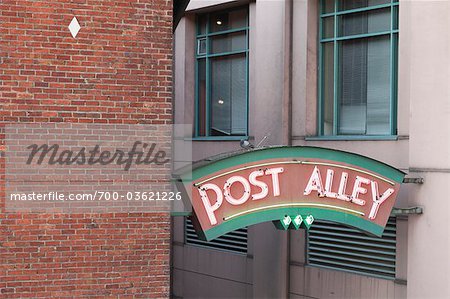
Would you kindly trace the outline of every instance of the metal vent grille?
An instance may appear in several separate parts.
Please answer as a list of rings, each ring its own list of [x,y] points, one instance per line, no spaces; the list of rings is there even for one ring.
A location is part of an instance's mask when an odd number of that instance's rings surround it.
[[[185,236],[186,244],[201,246],[215,249],[229,251],[237,253],[247,253],[247,237],[248,235],[247,228],[240,229],[230,232],[211,241],[204,241],[199,239],[197,235],[190,219],[186,218],[185,225]]]
[[[307,260],[309,265],[316,266],[372,276],[388,279],[395,279],[396,241],[396,221],[395,217],[390,217],[384,232],[381,238],[369,236],[357,230],[334,223],[323,221],[315,221],[308,233],[307,252]]]

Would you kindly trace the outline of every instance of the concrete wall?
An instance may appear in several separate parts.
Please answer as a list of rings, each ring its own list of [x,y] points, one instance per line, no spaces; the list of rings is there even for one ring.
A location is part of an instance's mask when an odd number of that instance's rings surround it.
[[[448,193],[443,189],[450,181],[450,79],[450,59],[448,54],[450,50],[450,3],[446,1],[404,1],[401,7],[404,32],[403,49],[408,52],[408,73],[405,72],[405,90],[410,96],[410,144],[409,148],[410,164],[410,172],[415,175],[424,177],[426,183],[410,192],[410,205],[421,205],[425,207],[424,214],[420,217],[411,218],[409,223],[408,290],[408,298],[450,298],[450,223],[447,213],[450,207]]]
[[[450,181],[450,104],[449,95],[450,63],[449,52],[450,4],[446,1],[400,1],[398,107],[398,140],[372,140],[358,141],[308,140],[308,136],[317,135],[317,66],[318,0],[293,0],[292,104],[292,144],[326,147],[353,152],[377,159],[407,172],[412,176],[423,176],[426,184],[420,185],[403,184],[396,207],[423,206],[426,213],[397,219],[397,258],[396,281],[386,280],[305,266],[305,237],[301,231],[292,231],[285,235],[266,223],[249,228],[249,254],[238,259],[233,255],[184,245],[182,219],[176,219],[175,266],[175,277],[183,280],[174,287],[174,293],[180,296],[235,297],[350,298],[450,298],[450,263],[449,259],[450,243],[449,236],[450,222],[446,216],[449,207],[448,195],[440,188]],[[285,55],[284,24],[286,15],[284,1],[255,1],[250,3],[250,128],[251,142],[258,143],[265,135],[269,136],[265,145],[282,144],[282,104],[284,76],[283,60]],[[175,109],[180,105],[185,105],[184,122],[193,121],[193,45],[185,49],[177,46],[175,56],[176,63],[175,74],[180,60],[184,61],[185,86],[184,99],[177,98]],[[198,159],[222,152],[239,149],[238,142],[194,142],[194,157]],[[177,31],[176,41],[191,43],[195,38],[192,31],[193,19],[189,14]],[[220,261],[200,266],[204,259],[213,255]],[[205,283],[195,285],[195,290],[188,289],[193,279]],[[200,9],[202,1],[192,1],[192,7]],[[226,267],[232,267],[236,272],[225,272]],[[214,271],[207,267],[216,267]]]

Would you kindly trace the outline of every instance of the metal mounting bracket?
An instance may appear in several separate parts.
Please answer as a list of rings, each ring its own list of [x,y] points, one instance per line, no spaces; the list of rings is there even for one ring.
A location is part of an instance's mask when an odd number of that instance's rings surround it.
[[[423,214],[423,208],[421,207],[415,206],[417,207],[401,208],[393,208],[391,215],[396,216],[401,216],[416,215]]]
[[[404,177],[403,182],[403,183],[418,184],[422,184],[424,183],[424,179],[421,177]]]

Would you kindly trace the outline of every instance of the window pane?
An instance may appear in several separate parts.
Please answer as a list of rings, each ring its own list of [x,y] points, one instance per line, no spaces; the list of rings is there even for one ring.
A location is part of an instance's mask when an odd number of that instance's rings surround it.
[[[339,89],[339,134],[390,134],[390,73],[389,69],[390,65],[390,41],[389,36],[383,36],[373,38],[344,41],[340,43],[339,52],[340,59],[339,70],[341,79]]]
[[[334,12],[335,0],[323,0],[322,3],[322,13],[330,13]]]
[[[199,17],[198,15],[197,26],[197,33],[200,34],[206,34],[207,20],[207,15],[200,15]]]
[[[197,55],[205,55],[206,53],[206,47],[207,49],[206,44],[206,38],[201,39],[197,40]]]
[[[342,11],[343,10],[347,10],[359,8],[384,4],[390,3],[392,1],[390,0],[337,0],[338,2],[338,10]]]
[[[227,30],[240,28],[247,27],[247,9],[243,9],[239,10],[236,10],[223,13],[216,13],[211,15],[210,22],[210,32],[215,32]]]
[[[377,32],[388,31],[390,30],[390,7],[385,9],[380,9],[368,12],[355,13],[351,14],[347,14],[340,17],[340,23],[339,35],[342,36],[371,33]]]
[[[323,45],[322,61],[323,67],[323,84],[322,88],[323,108],[323,135],[333,135],[334,99],[334,45],[332,41]]]
[[[206,63],[205,59],[198,59],[198,77],[197,81],[198,87],[197,93],[198,91],[198,136],[205,136],[206,130]]]
[[[365,134],[366,120],[367,88],[367,39],[358,39],[356,40],[351,40],[340,43],[339,52],[340,60],[339,65],[340,79],[339,120],[339,134]]]
[[[332,16],[333,17],[328,17],[323,19],[322,32],[323,35],[322,38],[333,38],[334,36],[334,17]]]
[[[234,55],[225,57],[211,59],[211,100],[210,104],[211,108],[211,130],[210,134],[213,136],[246,135],[247,119],[247,103],[246,80],[246,59],[245,55]]]
[[[240,33],[235,33],[216,36],[211,39],[211,53],[214,54],[228,52],[241,50],[245,50],[247,46],[246,32]]]
[[[368,42],[367,93],[367,134],[373,135],[377,134],[381,135],[390,133],[390,51],[390,40],[388,36],[372,38]]]

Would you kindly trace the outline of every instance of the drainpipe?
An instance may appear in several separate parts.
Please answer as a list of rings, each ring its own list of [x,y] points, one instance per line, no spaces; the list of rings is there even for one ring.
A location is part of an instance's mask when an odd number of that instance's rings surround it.
[[[293,43],[293,0],[285,0],[285,7],[284,30],[284,54],[283,81],[282,116],[282,139],[283,145],[292,145],[292,77]],[[290,249],[291,237],[289,229],[286,233],[287,233],[285,248],[286,252],[286,272],[285,293],[287,299],[289,297],[290,287]]]
[[[292,143],[292,71],[292,63],[293,41],[293,0],[287,0],[285,3],[284,34],[284,51],[283,84],[282,107],[282,141],[283,145],[291,145]]]

